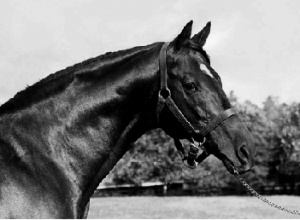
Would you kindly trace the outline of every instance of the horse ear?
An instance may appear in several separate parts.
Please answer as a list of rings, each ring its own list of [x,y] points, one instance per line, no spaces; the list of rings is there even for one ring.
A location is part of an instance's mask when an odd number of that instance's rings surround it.
[[[197,34],[194,35],[191,40],[192,41],[201,47],[203,47],[205,44],[208,37],[210,33],[211,27],[211,22],[208,22],[204,28]]]
[[[174,47],[175,51],[180,49],[186,42],[188,42],[191,36],[192,28],[193,21],[192,20],[186,24],[182,31],[171,43]]]

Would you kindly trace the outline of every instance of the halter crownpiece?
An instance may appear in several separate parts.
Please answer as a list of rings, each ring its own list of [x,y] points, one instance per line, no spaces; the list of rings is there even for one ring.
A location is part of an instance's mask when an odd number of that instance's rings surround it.
[[[175,147],[176,147],[185,165],[193,169],[200,163],[208,157],[209,153],[205,149],[203,145],[205,143],[207,135],[216,128],[222,123],[230,117],[236,114],[235,110],[232,108],[226,110],[221,113],[204,127],[200,130],[196,130],[193,126],[184,115],[178,107],[171,97],[171,92],[168,87],[167,82],[168,77],[167,72],[166,52],[168,47],[169,43],[165,43],[160,50],[159,59],[160,85],[160,89],[158,95],[158,101],[156,114],[157,116],[157,121],[159,121],[161,111],[163,110],[164,106],[167,106],[168,108],[183,127],[187,133],[191,135],[192,142],[190,146],[189,154],[186,154],[179,139],[174,138]],[[193,138],[197,138],[197,140],[203,140],[197,147]],[[202,148],[203,151],[199,156],[200,148]]]

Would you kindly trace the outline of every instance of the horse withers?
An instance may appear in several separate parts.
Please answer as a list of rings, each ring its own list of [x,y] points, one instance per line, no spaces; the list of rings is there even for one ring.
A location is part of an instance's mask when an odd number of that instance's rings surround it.
[[[147,131],[159,127],[175,139],[181,153],[180,139],[186,139],[192,142],[204,142],[203,146],[208,154],[213,154],[223,161],[229,171],[247,172],[253,166],[254,145],[249,132],[232,108],[222,88],[221,79],[211,66],[209,57],[203,48],[210,31],[210,22],[200,32],[191,38],[192,22],[189,22],[178,36],[168,44],[158,43],[107,54],[88,60],[52,74],[46,78],[18,93],[11,99],[0,107],[0,217],[5,218],[77,218],[86,217],[90,198],[98,185],[136,140]]]

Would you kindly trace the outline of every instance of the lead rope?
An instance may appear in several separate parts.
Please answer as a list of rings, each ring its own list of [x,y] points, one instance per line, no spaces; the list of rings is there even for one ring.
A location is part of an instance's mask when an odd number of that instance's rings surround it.
[[[283,211],[293,214],[298,215],[300,215],[300,212],[296,210],[291,210],[284,207],[276,204],[263,197],[258,193],[249,185],[245,182],[239,174],[238,171],[234,170],[234,174],[233,175],[248,191],[262,201],[266,203],[270,206],[280,210]]]

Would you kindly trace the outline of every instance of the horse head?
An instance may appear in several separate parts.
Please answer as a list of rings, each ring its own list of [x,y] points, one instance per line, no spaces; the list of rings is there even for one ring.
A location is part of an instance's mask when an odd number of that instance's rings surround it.
[[[243,173],[249,171],[253,165],[253,157],[255,153],[255,147],[250,133],[238,115],[233,109],[222,87],[221,79],[216,71],[211,67],[209,57],[203,48],[209,35],[211,26],[210,22],[197,34],[191,38],[192,22],[191,20],[173,41],[163,46],[160,55],[160,71],[161,76],[159,98],[158,117],[161,128],[168,134],[175,139],[175,144],[177,139],[185,139],[198,142],[204,142],[203,147],[208,154],[213,154],[223,162],[229,172],[233,173],[236,171]],[[165,102],[169,108],[165,107]]]

